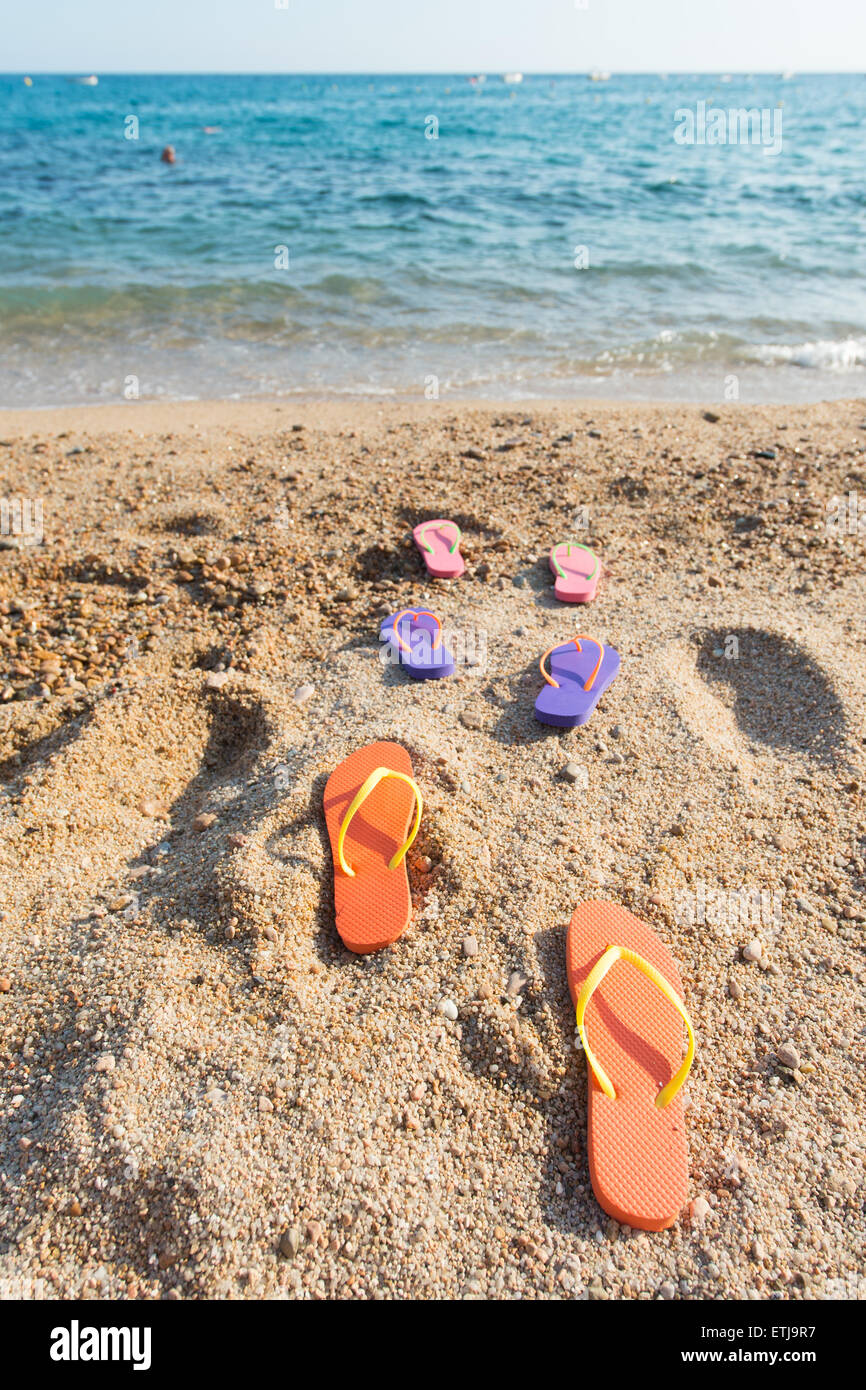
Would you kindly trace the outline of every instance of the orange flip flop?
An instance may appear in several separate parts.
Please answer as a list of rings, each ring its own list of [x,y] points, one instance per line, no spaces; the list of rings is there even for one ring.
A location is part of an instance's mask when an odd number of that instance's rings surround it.
[[[650,928],[617,903],[594,901],[577,906],[567,932],[566,955],[569,986],[577,1012],[578,1033],[588,1062],[588,1156],[593,1189],[602,1208],[620,1222],[643,1230],[658,1231],[671,1226],[686,1202],[688,1189],[688,1155],[681,1090],[694,1058],[694,1031],[682,1001],[682,985],[671,954]],[[686,1058],[681,1051],[683,1022],[690,1038]]]
[[[346,947],[356,953],[371,953],[395,942],[409,924],[412,907],[405,857],[417,833],[423,808],[422,795],[413,777],[410,757],[401,745],[391,742],[378,742],[360,748],[338,765],[329,778],[324,791],[324,809],[334,863],[334,891],[337,928]]]

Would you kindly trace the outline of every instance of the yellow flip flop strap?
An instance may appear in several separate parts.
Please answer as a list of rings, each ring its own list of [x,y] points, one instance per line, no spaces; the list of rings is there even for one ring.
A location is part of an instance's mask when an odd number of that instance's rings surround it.
[[[612,1083],[591,1049],[587,1038],[584,1020],[589,1000],[614,964],[620,960],[626,961],[639,970],[656,985],[681,1016],[686,1026],[689,1042],[686,1056],[679,1070],[663,1088],[655,1099],[655,1106],[662,1110],[671,1102],[684,1083],[691,1069],[695,1052],[694,1031],[688,1014],[683,1003],[670,984],[651,963],[630,949],[611,944],[586,977],[580,992],[576,1008],[577,1028],[588,1063],[602,1091],[611,1099],[616,1100],[616,1093]]]
[[[380,765],[367,777],[352,800],[341,825],[337,843],[338,862],[343,872],[350,877],[356,876],[354,871],[346,862],[343,850],[346,834],[350,823],[355,813],[382,780],[391,777],[396,778],[408,784],[413,790],[416,802],[416,813],[413,827],[406,841],[390,861],[388,868],[392,871],[401,863],[417,834],[423,809],[423,801],[421,793],[413,778],[407,775]]]

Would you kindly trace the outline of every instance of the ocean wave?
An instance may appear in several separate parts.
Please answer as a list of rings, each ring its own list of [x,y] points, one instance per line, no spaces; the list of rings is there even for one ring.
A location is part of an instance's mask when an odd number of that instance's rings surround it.
[[[379,278],[366,276],[354,276],[338,272],[334,272],[308,286],[308,293],[318,292],[338,298],[345,298],[363,303],[396,302],[397,298],[389,286]]]
[[[849,337],[841,340],[820,340],[793,345],[777,344],[762,344],[755,348],[752,355],[755,360],[769,366],[782,364],[815,370],[838,372],[848,372],[866,365],[866,338]]]

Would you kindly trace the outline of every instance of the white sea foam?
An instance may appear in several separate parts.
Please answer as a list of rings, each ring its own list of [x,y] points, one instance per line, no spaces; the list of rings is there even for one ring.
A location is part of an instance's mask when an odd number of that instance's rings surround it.
[[[796,345],[764,344],[753,350],[757,360],[767,365],[786,364],[805,368],[845,372],[866,365],[866,338],[849,338],[842,340],[821,340]]]

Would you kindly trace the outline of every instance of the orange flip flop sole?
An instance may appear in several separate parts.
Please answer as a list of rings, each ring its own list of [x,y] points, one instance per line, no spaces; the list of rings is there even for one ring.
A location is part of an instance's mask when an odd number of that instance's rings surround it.
[[[346,812],[366,778],[379,766],[413,777],[410,756],[401,745],[391,742],[377,742],[356,750],[333,770],[324,790],[324,808],[334,865],[334,897],[337,930],[348,949],[359,954],[371,953],[395,942],[411,920],[412,905],[405,859],[390,871],[388,865],[407,837],[414,810],[413,790],[405,783],[391,777],[382,780],[353,816],[344,843],[344,859],[356,873],[352,878],[340,869],[337,842]]]
[[[663,1110],[654,1105],[660,1090],[676,1073],[683,1059],[683,1021],[655,985],[630,964],[621,960],[609,971],[588,1002],[585,1019],[587,1041],[616,1089],[615,1100],[606,1095],[588,1067],[588,1158],[593,1187],[601,1208],[621,1223],[644,1230],[659,1231],[672,1225],[688,1198],[688,1155],[682,1096],[678,1093]],[[610,945],[623,946],[646,958],[683,999],[682,983],[670,952],[647,925],[616,903],[593,901],[577,906],[568,929],[566,944],[567,975],[572,998],[576,1004],[583,982]]]

